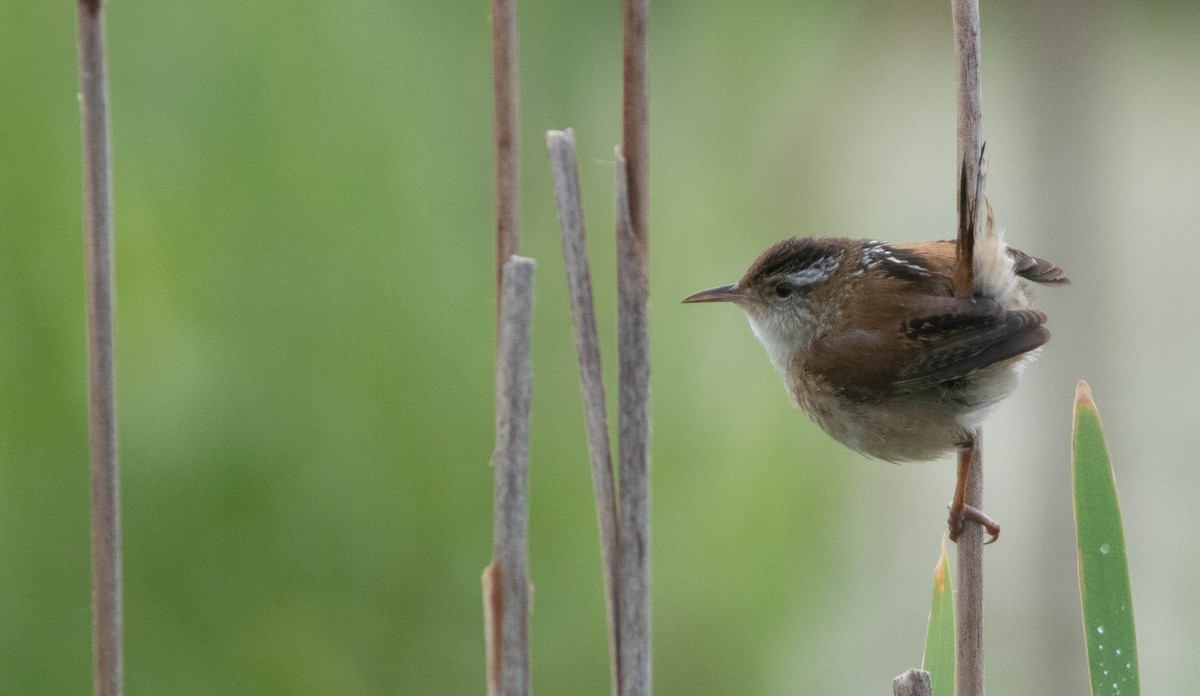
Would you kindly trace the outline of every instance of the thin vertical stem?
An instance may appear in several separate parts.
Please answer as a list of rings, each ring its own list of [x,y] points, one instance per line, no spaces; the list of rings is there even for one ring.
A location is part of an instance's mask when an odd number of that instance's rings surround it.
[[[982,696],[984,683],[983,630],[984,623],[983,606],[983,528],[972,520],[964,524],[956,544],[957,568],[957,594],[955,601],[956,667],[955,671],[956,695],[967,696]],[[971,461],[967,474],[965,497],[967,504],[981,509],[983,488],[982,455],[982,432],[976,430],[970,450]]]
[[[91,474],[91,536],[93,579],[93,683],[95,696],[119,696],[123,691],[123,656],[122,565],[117,422],[115,399],[113,239],[113,201],[104,18],[100,0],[78,0],[85,237],[86,296],[89,373],[89,442]]]
[[[519,252],[519,212],[518,145],[519,103],[516,0],[492,0],[493,74],[493,92],[496,204],[496,249],[497,314],[499,310],[504,265],[510,257]]]
[[[483,576],[488,666],[488,696],[527,696],[530,692],[528,548],[528,490],[529,426],[532,386],[530,343],[533,297],[534,261],[514,256],[503,268],[499,347],[496,368],[496,430],[493,463],[495,470],[494,508],[494,559]]]
[[[952,0],[952,13],[957,62],[957,145],[958,161],[967,167],[966,186],[966,201],[976,201],[976,178],[974,169],[980,158],[983,146],[981,122],[982,112],[980,65],[980,20],[978,0]]]
[[[982,155],[983,143],[981,120],[980,39],[979,9],[978,0],[951,0],[957,71],[957,154],[960,170],[958,205],[959,226],[955,280],[956,294],[961,297],[970,296],[973,286],[972,251],[978,211],[974,210],[976,201],[982,200],[982,192],[978,190],[979,166]]]
[[[586,237],[573,130],[551,131],[546,135],[558,208],[574,331],[578,355],[585,421],[601,546],[609,634],[611,686],[613,694],[617,696],[620,682],[619,661],[620,647],[618,629],[618,583],[619,537],[615,488],[600,355],[588,258],[586,248]]]
[[[958,297],[969,297],[973,292],[973,248],[983,201],[983,141],[981,121],[980,40],[979,0],[951,0],[957,71],[957,148],[959,172],[959,189],[958,193],[959,225],[956,253],[955,290]],[[966,521],[957,540],[956,657],[956,696],[982,696],[984,681],[983,632],[983,528],[974,521]],[[964,500],[966,504],[982,510],[983,485],[981,432],[977,430],[972,437]]]
[[[623,0],[623,109],[622,150],[627,163],[626,172],[628,183],[630,217],[639,255],[644,259],[647,255],[648,233],[648,51],[647,46],[648,0]]]
[[[621,696],[648,696],[651,692],[651,620],[649,550],[649,379],[650,375],[647,314],[648,294],[648,60],[647,37],[649,0],[622,0],[623,32],[623,117],[622,146],[616,155],[617,189],[618,329],[619,357],[619,524],[621,553],[619,598],[620,664]]]
[[[521,361],[526,361],[524,379],[528,380],[528,324],[532,307],[532,261],[515,257],[519,250],[518,129],[519,117],[516,0],[492,0],[492,37],[494,149],[495,154],[497,365],[495,481],[494,514],[495,551],[493,562],[484,570],[483,579],[488,696],[523,696],[529,692],[527,542],[528,390],[525,395],[523,421],[520,415]],[[528,286],[518,289],[530,295],[509,295],[505,278],[511,275],[519,279],[528,276]],[[520,349],[520,322],[524,320],[524,357],[512,351]],[[517,302],[526,302],[524,316]],[[505,312],[512,314],[506,322]]]
[[[619,631],[621,696],[648,696],[651,692],[651,619],[649,553],[649,374],[647,310],[648,279],[644,247],[637,244],[629,203],[626,163],[619,149],[616,153],[617,197],[619,391],[619,524],[620,546]]]

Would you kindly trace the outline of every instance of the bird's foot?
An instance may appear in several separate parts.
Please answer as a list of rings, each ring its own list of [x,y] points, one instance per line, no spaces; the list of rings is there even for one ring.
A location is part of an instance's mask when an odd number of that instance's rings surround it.
[[[978,524],[989,534],[990,538],[985,544],[995,543],[1000,535],[1000,525],[979,509],[970,505],[955,506],[952,502],[949,506],[950,514],[948,519],[949,537],[952,542],[956,542],[964,527],[965,521],[970,521]]]

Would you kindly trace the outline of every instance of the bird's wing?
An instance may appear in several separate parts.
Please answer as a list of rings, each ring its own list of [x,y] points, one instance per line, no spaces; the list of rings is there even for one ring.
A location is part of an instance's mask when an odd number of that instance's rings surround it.
[[[867,401],[908,393],[967,376],[976,371],[1034,350],[1048,341],[1050,331],[1044,326],[1045,314],[1035,310],[1006,311],[988,299],[928,298],[917,313],[904,320],[894,314],[873,322],[875,329],[858,328],[835,331],[815,343],[805,362],[805,369],[823,378],[837,391],[854,400]]]

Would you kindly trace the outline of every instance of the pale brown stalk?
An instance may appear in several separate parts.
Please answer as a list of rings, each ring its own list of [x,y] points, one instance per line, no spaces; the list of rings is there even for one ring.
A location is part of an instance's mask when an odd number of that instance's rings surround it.
[[[496,413],[495,446],[492,463],[494,468],[494,556],[483,577],[487,666],[487,688],[489,696],[528,696],[530,689],[529,627],[530,597],[528,574],[528,496],[529,420],[531,407],[532,379],[530,344],[534,279],[534,261],[514,255],[503,269],[499,341],[496,368]]]
[[[978,0],[951,0],[957,70],[957,148],[959,171],[959,220],[955,290],[959,297],[968,297],[973,291],[973,246],[983,206],[982,150],[980,63],[980,29]],[[972,521],[966,521],[957,540],[956,655],[956,696],[982,696],[984,680],[983,625],[983,527]],[[982,436],[978,429],[972,437],[964,500],[965,504],[981,510],[983,505]]]
[[[115,389],[113,219],[112,174],[104,16],[100,0],[78,0],[81,123],[82,128],[85,249],[89,403],[89,441],[91,476],[91,522],[93,633],[93,685],[95,696],[120,696],[123,692],[123,610],[121,525]]]
[[[618,630],[620,650],[619,671],[621,696],[649,696],[652,690],[651,655],[649,440],[650,436],[648,308],[649,287],[648,254],[648,54],[647,50],[648,0],[623,0],[623,114],[622,146],[616,154],[619,383],[618,445],[619,457],[619,524],[620,541]]]
[[[503,267],[510,257],[519,253],[519,185],[518,181],[519,73],[518,68],[516,0],[492,0],[493,119],[494,123],[496,234],[496,251],[497,314],[499,312]]]
[[[590,272],[586,248],[586,237],[573,130],[549,131],[547,140],[559,216],[575,340],[577,349],[590,461],[601,547],[609,636],[611,684],[614,696],[619,692],[619,656],[620,652],[617,612],[619,606],[617,572],[619,538],[614,479],[601,364]]]

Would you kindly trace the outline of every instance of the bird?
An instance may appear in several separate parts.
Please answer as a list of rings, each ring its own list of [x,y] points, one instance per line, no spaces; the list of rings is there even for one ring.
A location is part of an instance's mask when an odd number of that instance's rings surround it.
[[[761,254],[737,283],[704,290],[684,298],[683,303],[729,302],[743,309],[793,401],[830,437],[857,452],[889,462],[929,461],[958,449],[960,456],[960,481],[951,510],[951,538],[956,540],[963,518],[979,522],[996,540],[1000,525],[961,501],[973,435],[993,407],[1013,392],[1023,371],[1050,338],[1046,314],[1032,307],[1025,282],[1062,286],[1070,282],[1061,267],[1006,245],[988,204],[986,227],[972,239],[973,280],[968,297],[955,291],[956,246],[954,241],[895,243],[840,237],[794,237],[778,242]]]

